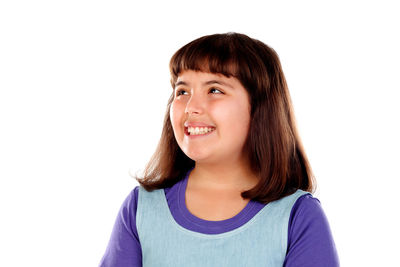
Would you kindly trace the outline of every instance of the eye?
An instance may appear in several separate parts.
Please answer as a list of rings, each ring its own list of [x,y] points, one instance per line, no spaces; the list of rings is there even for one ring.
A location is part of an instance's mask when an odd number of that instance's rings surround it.
[[[212,88],[211,87],[210,92],[214,90],[215,90],[221,93],[222,94],[224,94],[222,91],[216,88]]]
[[[176,93],[176,96],[180,96],[182,92],[187,92],[181,89],[178,89]]]

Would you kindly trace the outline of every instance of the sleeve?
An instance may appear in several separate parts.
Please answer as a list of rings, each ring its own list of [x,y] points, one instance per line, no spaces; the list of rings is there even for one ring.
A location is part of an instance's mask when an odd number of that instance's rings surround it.
[[[315,267],[319,266],[330,267],[339,267],[339,261],[334,241],[331,232],[327,218],[321,206],[320,201],[309,194],[302,196],[297,200],[292,209],[289,221],[288,234],[288,248],[283,267],[295,267],[300,266]]]
[[[138,187],[137,185],[126,198],[121,206],[116,218],[109,242],[104,255],[100,262],[99,267],[142,267],[142,252],[136,226],[136,217],[138,194]]]

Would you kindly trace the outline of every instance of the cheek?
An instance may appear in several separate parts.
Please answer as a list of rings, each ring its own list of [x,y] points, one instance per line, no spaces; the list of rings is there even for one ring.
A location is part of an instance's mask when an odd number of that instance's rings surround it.
[[[249,130],[250,115],[248,113],[247,109],[241,109],[240,112],[238,108],[238,112],[237,112],[234,114],[236,123],[234,128],[233,131],[237,133],[237,136],[241,139],[246,137]]]
[[[224,128],[228,131],[233,131],[238,134],[241,133],[247,133],[250,119],[249,107],[245,103],[233,101],[217,107],[213,109],[213,113],[220,124]]]
[[[182,106],[175,102],[172,102],[170,108],[170,120],[174,131],[179,130],[179,126],[181,123],[182,111],[181,113]]]

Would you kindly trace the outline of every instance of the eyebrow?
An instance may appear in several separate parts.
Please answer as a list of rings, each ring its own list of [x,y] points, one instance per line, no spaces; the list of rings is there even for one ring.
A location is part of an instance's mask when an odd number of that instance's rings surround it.
[[[222,81],[218,80],[210,80],[205,82],[204,81],[203,86],[213,84],[220,84],[220,85],[229,87],[233,89],[234,89],[231,85]],[[175,87],[179,86],[180,85],[189,85],[185,82],[183,81],[179,81],[175,83]]]

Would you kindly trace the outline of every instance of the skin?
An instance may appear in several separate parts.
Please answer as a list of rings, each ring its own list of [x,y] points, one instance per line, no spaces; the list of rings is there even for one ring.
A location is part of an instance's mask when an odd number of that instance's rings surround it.
[[[174,99],[170,108],[170,117],[175,137],[180,148],[188,157],[195,161],[195,167],[190,174],[186,194],[187,206],[192,213],[200,215],[209,219],[217,220],[231,217],[240,211],[249,201],[241,197],[240,193],[251,188],[258,182],[258,178],[250,171],[248,159],[243,152],[243,147],[249,130],[250,120],[250,101],[247,91],[237,79],[233,77],[228,78],[220,74],[185,70],[178,76],[177,83],[182,81],[187,83],[176,86],[174,90]],[[217,127],[209,136],[191,139],[184,134],[184,124],[186,120],[193,121],[198,121]],[[225,83],[225,85],[215,83],[207,85],[203,83],[212,80],[216,80]]]

